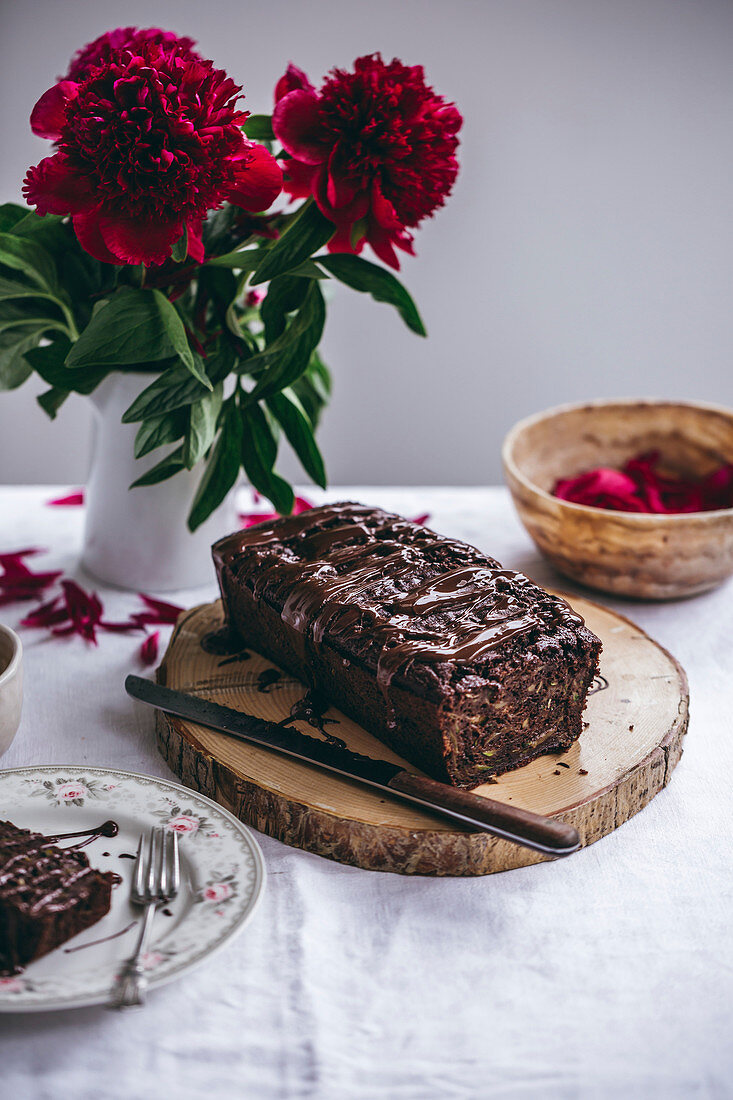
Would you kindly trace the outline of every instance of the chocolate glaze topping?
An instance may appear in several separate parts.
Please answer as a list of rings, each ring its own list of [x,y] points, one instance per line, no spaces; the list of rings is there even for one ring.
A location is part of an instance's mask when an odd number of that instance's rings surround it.
[[[366,623],[378,643],[377,678],[385,696],[394,677],[416,661],[430,665],[476,662],[513,637],[552,626],[578,627],[584,621],[562,600],[546,593],[524,576],[505,569],[469,545],[436,536],[432,531],[395,515],[349,503],[321,507],[287,519],[287,530],[280,533],[282,520],[251,527],[214,545],[214,557],[220,572],[228,567],[236,577],[238,569],[255,596],[279,608],[282,619],[319,647],[326,634],[333,640]]]

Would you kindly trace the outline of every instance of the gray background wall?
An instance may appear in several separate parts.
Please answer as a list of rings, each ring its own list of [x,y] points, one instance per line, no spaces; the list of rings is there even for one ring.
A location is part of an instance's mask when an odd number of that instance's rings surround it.
[[[733,3],[717,0],[349,0],[270,0],[265,4],[188,0],[3,0],[0,45],[0,102],[2,106],[0,200],[18,200],[25,168],[51,152],[27,127],[31,107],[79,46],[117,24],[159,25],[196,38],[202,53],[243,83],[250,111],[269,111],[274,83],[292,58],[317,84],[328,69],[374,50],[425,66],[429,81],[458,104],[465,117],[459,180],[449,205],[417,235],[418,259],[405,258],[403,276],[422,309],[431,336],[423,342],[406,331],[388,308],[344,290],[331,306],[323,352],[335,372],[336,393],[320,435],[332,483],[470,484],[500,481],[499,448],[503,434],[518,417],[559,402],[600,396],[649,395],[695,398],[733,404],[731,290],[733,283]],[[28,382],[21,391],[0,395],[0,482],[82,482],[90,444],[90,411],[82,399],[71,400],[51,425],[35,404],[36,386]],[[284,470],[297,471],[286,455]]]

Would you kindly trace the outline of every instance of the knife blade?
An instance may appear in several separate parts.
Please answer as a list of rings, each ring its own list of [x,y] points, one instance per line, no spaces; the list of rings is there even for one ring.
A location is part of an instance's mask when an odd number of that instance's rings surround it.
[[[125,682],[126,691],[130,696],[165,712],[213,729],[243,741],[273,750],[375,788],[461,824],[471,830],[479,830],[556,858],[570,855],[580,847],[580,837],[572,825],[465,791],[410,772],[400,766],[384,760],[371,758],[335,744],[309,736],[288,725],[279,725],[202,698],[166,687],[135,675],[128,675]]]

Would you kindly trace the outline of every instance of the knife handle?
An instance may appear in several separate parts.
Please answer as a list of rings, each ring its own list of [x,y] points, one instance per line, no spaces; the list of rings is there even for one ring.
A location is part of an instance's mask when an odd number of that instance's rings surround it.
[[[577,830],[565,822],[546,817],[481,796],[402,770],[390,780],[388,786],[408,800],[465,824],[540,852],[558,857],[569,855],[578,850],[581,842]]]

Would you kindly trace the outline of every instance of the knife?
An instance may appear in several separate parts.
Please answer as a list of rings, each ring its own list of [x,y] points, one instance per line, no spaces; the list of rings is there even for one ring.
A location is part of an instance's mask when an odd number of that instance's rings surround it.
[[[243,741],[280,752],[300,761],[313,764],[344,777],[357,781],[460,823],[472,830],[479,830],[545,854],[557,857],[567,856],[578,850],[581,842],[577,830],[569,824],[477,795],[410,772],[391,762],[372,758],[304,734],[289,726],[282,726],[198,697],[171,689],[135,675],[128,675],[125,682],[126,691],[132,697],[166,712],[216,730]]]

